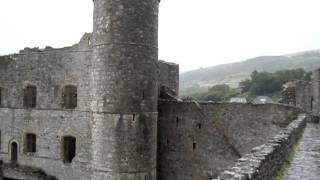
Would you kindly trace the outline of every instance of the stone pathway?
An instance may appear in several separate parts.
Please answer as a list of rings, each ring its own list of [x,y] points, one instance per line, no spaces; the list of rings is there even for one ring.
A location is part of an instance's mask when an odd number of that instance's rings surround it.
[[[292,161],[290,166],[287,170],[281,180],[320,180],[320,124],[316,124],[308,123],[305,130],[296,153]]]

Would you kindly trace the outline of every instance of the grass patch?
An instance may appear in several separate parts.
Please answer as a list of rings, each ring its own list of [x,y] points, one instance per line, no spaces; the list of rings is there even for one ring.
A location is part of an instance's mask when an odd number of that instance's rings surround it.
[[[274,180],[282,180],[282,178],[287,169],[289,168],[294,157],[294,155],[295,155],[300,143],[302,137],[302,135],[292,147],[289,152],[287,157],[283,164],[277,172],[273,179]],[[303,132],[302,133],[303,135]]]

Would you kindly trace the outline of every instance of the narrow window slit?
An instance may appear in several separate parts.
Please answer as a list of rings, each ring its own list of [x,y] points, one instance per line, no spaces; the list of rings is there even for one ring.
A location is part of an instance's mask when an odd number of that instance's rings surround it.
[[[2,140],[1,137],[2,139],[1,133],[1,129],[0,132],[0,151],[1,149],[1,144]]]
[[[2,88],[0,86],[0,106],[2,106]]]
[[[195,151],[197,144],[196,142],[193,142],[193,153]]]

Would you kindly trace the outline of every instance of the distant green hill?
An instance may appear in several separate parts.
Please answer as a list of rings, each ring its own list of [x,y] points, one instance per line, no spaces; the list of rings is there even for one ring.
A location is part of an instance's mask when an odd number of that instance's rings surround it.
[[[180,95],[187,95],[196,92],[207,91],[208,86],[212,86],[218,84],[227,84],[232,87],[237,87],[239,82],[244,79],[248,77],[254,70],[261,71],[274,72],[278,70],[303,68],[307,71],[320,67],[320,50],[312,50],[314,51],[309,51],[291,54],[280,56],[266,56],[258,57],[240,62],[221,65],[207,68],[203,68],[196,70],[183,73],[180,77]]]

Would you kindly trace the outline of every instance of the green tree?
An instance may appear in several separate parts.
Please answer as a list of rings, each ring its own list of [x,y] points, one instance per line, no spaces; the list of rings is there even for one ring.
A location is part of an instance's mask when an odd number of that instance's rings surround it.
[[[303,79],[303,78],[306,73],[303,69],[299,68],[300,69],[288,70],[283,70],[277,71],[274,73],[277,78],[277,80],[281,82],[283,85],[286,82],[290,81],[299,80]]]
[[[261,72],[253,71],[251,75],[251,81],[249,90],[245,89],[249,92],[249,94],[254,96],[261,95],[267,95],[274,94],[282,90],[282,87],[284,83],[291,81],[303,79],[305,77],[306,73],[303,69],[299,68],[301,69],[287,70],[283,70],[277,71],[273,73],[265,72]],[[244,84],[245,82],[241,83]]]
[[[222,84],[221,85],[217,85],[210,87],[206,93],[200,93],[194,94],[191,96],[195,99],[199,100],[214,101],[226,101],[230,99],[230,97],[236,96],[240,94],[239,93],[237,90],[233,89],[231,89],[228,85]]]
[[[251,95],[265,95],[274,93],[276,91],[282,90],[281,89],[282,84],[278,82],[274,74],[266,72],[262,72],[255,75],[254,79],[252,79],[252,84],[249,91]]]

